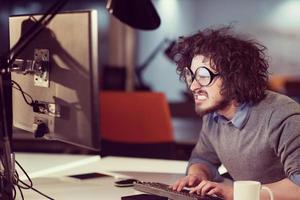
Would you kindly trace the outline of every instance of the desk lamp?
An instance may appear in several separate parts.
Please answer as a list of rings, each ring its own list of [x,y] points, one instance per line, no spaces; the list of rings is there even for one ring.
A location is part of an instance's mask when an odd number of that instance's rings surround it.
[[[160,25],[160,18],[153,5],[151,1],[152,0],[108,0],[106,6],[108,12],[114,16],[122,22],[132,27],[132,28],[144,30],[152,30],[158,28]]]

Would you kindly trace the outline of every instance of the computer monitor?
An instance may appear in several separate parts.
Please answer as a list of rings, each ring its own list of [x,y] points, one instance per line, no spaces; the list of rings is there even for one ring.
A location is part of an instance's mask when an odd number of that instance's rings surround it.
[[[16,82],[13,86],[12,98],[13,114],[13,127],[24,130],[29,134],[48,139],[61,141],[85,148],[100,151],[98,105],[99,101],[98,78],[98,44],[97,37],[98,33],[97,24],[97,11],[93,10],[89,11],[62,12],[57,14],[47,26],[43,27],[41,32],[24,48],[14,63],[11,74],[12,80]],[[35,25],[42,15],[36,14],[30,15],[17,15],[9,17],[9,29],[10,47],[14,46],[25,32]],[[35,102],[31,105],[27,104],[22,94],[21,88],[29,104]]]

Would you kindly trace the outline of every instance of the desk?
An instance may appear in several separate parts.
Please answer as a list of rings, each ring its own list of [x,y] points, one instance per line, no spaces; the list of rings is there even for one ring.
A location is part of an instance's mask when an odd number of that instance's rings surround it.
[[[35,188],[55,199],[72,200],[81,199],[94,200],[92,199],[114,200],[120,200],[122,196],[137,194],[138,192],[131,188],[119,188],[114,186],[115,178],[126,177],[133,177],[145,181],[156,181],[166,183],[172,183],[184,174],[188,162],[182,161],[138,158],[108,157],[101,158],[98,156],[76,155],[46,154],[27,154],[17,153],[16,159],[33,179],[33,183]],[[84,180],[80,180],[68,177],[68,175],[81,174],[91,172],[96,172],[112,176]],[[29,190],[23,190],[25,199],[35,200],[47,199],[34,192]],[[21,174],[21,178],[24,180],[25,176]]]

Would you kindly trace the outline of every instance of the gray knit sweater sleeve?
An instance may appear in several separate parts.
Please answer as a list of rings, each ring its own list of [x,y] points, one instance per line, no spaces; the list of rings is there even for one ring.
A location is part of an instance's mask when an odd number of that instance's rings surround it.
[[[189,160],[189,164],[187,168],[188,169],[192,164],[199,163],[207,165],[210,170],[211,176],[212,176],[212,180],[217,181],[221,181],[219,171],[218,173],[218,168],[221,164],[221,162],[216,153],[213,146],[212,145],[207,137],[207,133],[205,133],[205,130],[208,130],[209,123],[206,123],[210,121],[206,120],[203,120],[202,128],[200,133],[199,136],[197,143],[192,152]]]
[[[287,177],[290,177],[291,175],[300,174],[300,108],[297,102],[290,101],[285,104],[276,107],[271,111],[269,120],[268,125],[268,129],[269,129],[268,133],[270,133],[269,140],[270,147],[271,147],[279,158],[282,164]]]

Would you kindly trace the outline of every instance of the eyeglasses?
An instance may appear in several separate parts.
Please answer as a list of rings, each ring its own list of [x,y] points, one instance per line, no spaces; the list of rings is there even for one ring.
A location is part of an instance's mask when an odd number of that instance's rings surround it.
[[[201,66],[196,69],[195,73],[194,75],[190,68],[186,67],[183,70],[183,76],[185,81],[188,88],[192,85],[193,81],[196,80],[199,85],[204,86],[208,86],[212,82],[214,78],[220,75],[219,73],[216,74],[211,71],[206,67]]]

